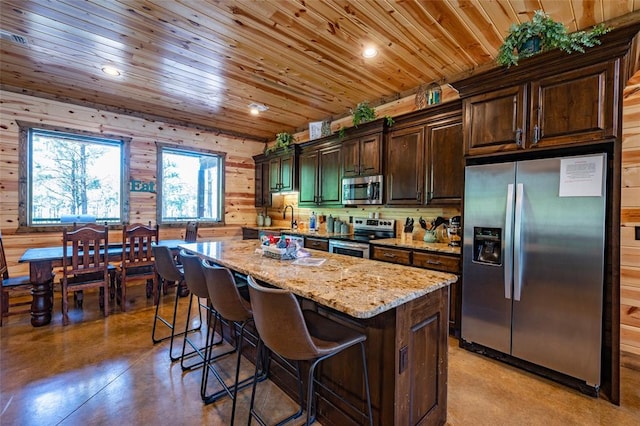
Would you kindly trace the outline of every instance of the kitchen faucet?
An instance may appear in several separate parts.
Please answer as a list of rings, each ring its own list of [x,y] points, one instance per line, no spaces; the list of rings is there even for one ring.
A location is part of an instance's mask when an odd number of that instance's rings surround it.
[[[291,208],[291,224],[290,228],[293,229],[294,227],[294,209],[292,205],[286,205],[283,212],[283,219],[286,219],[286,213],[288,208]]]

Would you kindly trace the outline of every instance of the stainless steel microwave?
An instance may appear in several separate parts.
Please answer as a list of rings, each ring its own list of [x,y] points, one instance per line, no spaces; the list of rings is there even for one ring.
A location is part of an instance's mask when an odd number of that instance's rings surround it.
[[[343,178],[342,183],[342,204],[349,205],[371,205],[382,204],[383,196],[383,176],[381,175],[347,178]]]

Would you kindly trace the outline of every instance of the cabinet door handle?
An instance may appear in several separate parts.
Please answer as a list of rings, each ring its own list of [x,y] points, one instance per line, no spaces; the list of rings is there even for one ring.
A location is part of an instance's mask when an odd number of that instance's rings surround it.
[[[534,128],[533,145],[535,145],[539,142],[540,138],[540,129],[538,125],[535,125]]]
[[[416,199],[417,197],[417,201],[421,201],[422,192],[420,191],[418,191],[417,194]]]
[[[516,131],[515,138],[515,142],[518,147],[521,147],[522,145],[522,134],[523,132],[521,128],[518,128]]]

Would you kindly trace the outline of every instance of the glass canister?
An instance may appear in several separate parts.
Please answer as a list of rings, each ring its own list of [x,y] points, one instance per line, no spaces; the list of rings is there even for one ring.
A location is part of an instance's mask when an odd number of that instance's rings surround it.
[[[334,231],[334,219],[331,214],[330,214],[327,220],[327,233],[333,233]]]

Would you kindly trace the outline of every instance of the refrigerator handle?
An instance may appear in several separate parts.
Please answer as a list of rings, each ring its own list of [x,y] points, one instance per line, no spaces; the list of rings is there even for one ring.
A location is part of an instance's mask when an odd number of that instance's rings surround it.
[[[513,255],[514,263],[514,301],[520,301],[522,288],[522,272],[523,268],[522,261],[522,214],[524,198],[524,185],[518,182],[516,192],[515,214],[514,235],[514,257]]]
[[[511,299],[512,296],[511,291],[511,283],[513,267],[513,238],[512,234],[514,215],[513,209],[514,203],[514,184],[508,184],[507,187],[506,214],[505,220],[504,243],[504,293],[506,299]]]

